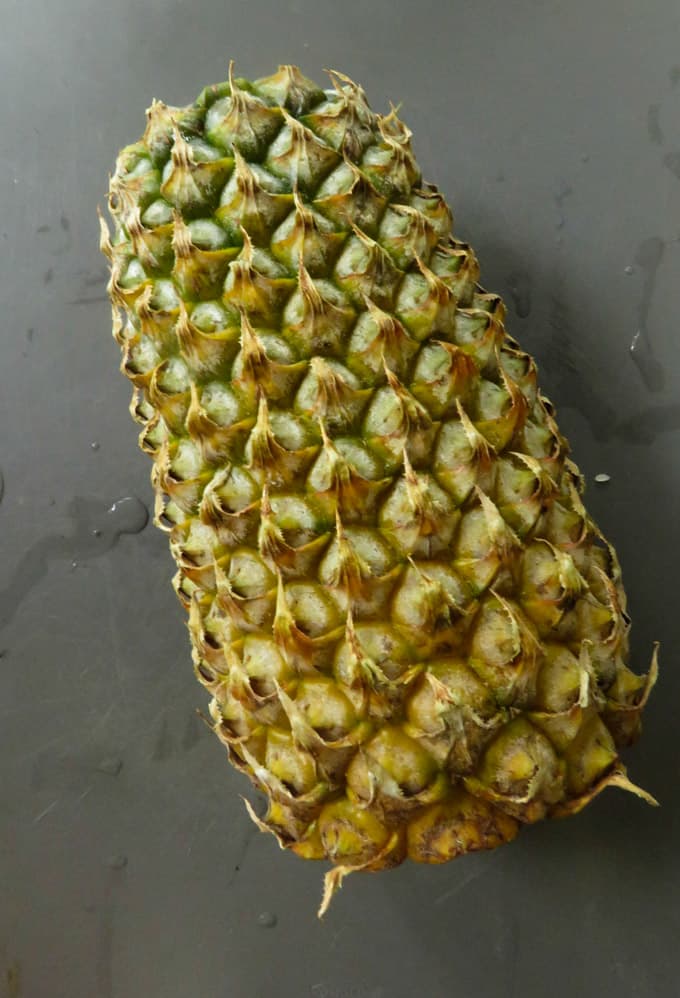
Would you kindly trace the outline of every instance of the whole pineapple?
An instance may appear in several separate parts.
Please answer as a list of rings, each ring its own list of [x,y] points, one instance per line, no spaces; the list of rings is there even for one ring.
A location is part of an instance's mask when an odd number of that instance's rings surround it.
[[[435,863],[512,840],[521,824],[578,811],[606,786],[618,785],[653,800],[629,782],[617,753],[638,735],[640,713],[656,677],[656,655],[646,678],[626,667],[629,625],[617,556],[581,505],[582,480],[555,422],[553,406],[537,391],[535,363],[505,331],[503,302],[478,286],[478,263],[470,247],[452,237],[450,208],[434,186],[422,182],[407,129],[395,113],[373,114],[361,88],[339,73],[330,73],[333,89],[324,91],[289,65],[273,75],[253,83],[237,78],[208,88],[186,109],[153,102],[143,139],[120,152],[110,190],[113,239],[102,222],[102,249],[110,261],[114,333],[123,350],[123,370],[134,384],[132,414],[143,427],[139,443],[153,458],[157,525],[168,532],[176,563],[175,590],[188,612],[196,676],[210,692],[213,727],[232,760],[269,798],[268,813],[256,823],[302,857],[330,859],[322,912],[345,873],[394,866],[406,858]]]

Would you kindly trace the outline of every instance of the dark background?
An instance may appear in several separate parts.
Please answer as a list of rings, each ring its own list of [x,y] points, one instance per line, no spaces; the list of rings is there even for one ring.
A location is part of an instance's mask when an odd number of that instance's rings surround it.
[[[676,0],[419,1],[261,0],[3,0],[0,50],[0,466],[5,482],[0,517],[0,994],[9,998],[469,998],[564,998],[607,995],[672,998],[680,993],[677,706],[680,389],[678,342],[680,234],[680,13]],[[376,110],[401,100],[425,176],[437,182],[453,204],[457,234],[472,241],[481,259],[483,283],[509,302],[509,330],[537,356],[543,389],[552,397],[588,483],[587,504],[620,551],[633,619],[634,666],[646,670],[653,639],[662,640],[661,680],[647,710],[645,737],[628,759],[632,777],[661,799],[660,810],[611,789],[576,819],[533,826],[510,846],[434,869],[407,865],[386,875],[350,877],[323,924],[315,920],[323,868],[284,853],[253,828],[238,797],[247,787],[194,713],[207,699],[193,678],[182,612],[172,592],[166,538],[141,522],[132,496],[150,505],[149,460],[138,451],[110,324],[95,212],[119,147],[138,138],[152,97],[179,104],[193,100],[204,84],[225,79],[230,56],[244,76],[266,75],[288,60],[320,80],[323,67],[338,68],[363,83]]]

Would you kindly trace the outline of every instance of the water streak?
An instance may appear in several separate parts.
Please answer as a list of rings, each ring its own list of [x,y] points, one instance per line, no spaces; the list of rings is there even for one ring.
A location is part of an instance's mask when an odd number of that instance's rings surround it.
[[[630,354],[647,388],[654,393],[663,390],[665,382],[663,367],[655,356],[648,326],[648,320],[656,284],[657,275],[664,251],[664,241],[657,237],[652,237],[640,243],[635,256],[635,262],[644,274],[642,293],[637,311],[637,330],[630,345]]]
[[[528,317],[531,311],[531,284],[529,275],[524,271],[516,271],[508,276],[508,284],[509,294],[512,300],[516,313],[520,318],[524,318]]]
[[[26,596],[47,572],[51,563],[58,561],[69,561],[72,570],[90,559],[99,557],[112,549],[123,535],[136,534],[142,531],[148,522],[149,514],[145,505],[135,496],[125,496],[108,506],[100,501],[79,497],[74,498],[69,507],[69,517],[73,526],[69,534],[51,534],[38,539],[26,552],[17,565],[5,589],[0,590],[0,630],[9,623]]]

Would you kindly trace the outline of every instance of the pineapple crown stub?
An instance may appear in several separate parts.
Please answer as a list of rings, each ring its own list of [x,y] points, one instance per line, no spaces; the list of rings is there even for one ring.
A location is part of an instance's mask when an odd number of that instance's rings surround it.
[[[538,390],[535,363],[505,331],[503,302],[478,286],[479,268],[471,247],[453,237],[451,212],[437,188],[422,181],[407,129],[394,109],[382,116],[371,111],[363,89],[336,71],[325,91],[289,65],[254,83],[234,76],[232,64],[227,82],[206,88],[194,104],[180,109],[153,102],[142,139],[120,152],[109,189],[114,235],[101,220],[101,247],[110,262],[114,334],[122,349],[122,369],[135,386],[131,411],[141,426],[140,445],[153,459],[157,525],[167,531],[178,569],[174,587],[188,612],[196,675],[212,694],[211,720],[231,759],[269,796],[269,811],[256,822],[302,856],[332,860],[323,908],[347,871],[385,868],[407,857],[433,863],[512,839],[523,822],[578,810],[607,784],[631,788],[617,753],[637,735],[640,713],[656,676],[656,657],[646,678],[628,669],[628,620],[617,557],[581,504],[582,481],[548,402]]]

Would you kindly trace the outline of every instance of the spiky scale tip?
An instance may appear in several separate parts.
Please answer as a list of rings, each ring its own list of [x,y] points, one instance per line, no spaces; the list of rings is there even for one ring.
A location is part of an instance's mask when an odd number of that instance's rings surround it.
[[[114,336],[122,348],[124,373],[134,382],[133,417],[143,425],[139,443],[154,459],[157,524],[168,532],[178,571],[173,584],[189,615],[195,674],[212,695],[210,723],[232,760],[269,798],[267,814],[254,822],[302,857],[330,859],[320,915],[349,872],[393,867],[405,858],[435,863],[512,840],[523,823],[576,812],[607,786],[618,786],[656,803],[627,778],[618,750],[635,739],[657,671],[656,649],[646,678],[627,668],[629,626],[618,560],[581,504],[582,480],[555,422],[553,406],[538,392],[535,364],[505,332],[503,302],[477,285],[479,269],[472,249],[451,235],[451,212],[437,189],[422,183],[407,129],[394,108],[383,117],[370,110],[363,89],[335,70],[325,92],[291,65],[255,83],[236,78],[231,63],[227,82],[207,88],[187,109],[152,103],[143,139],[121,151],[109,189],[114,236],[101,219],[100,247],[111,267]]]

